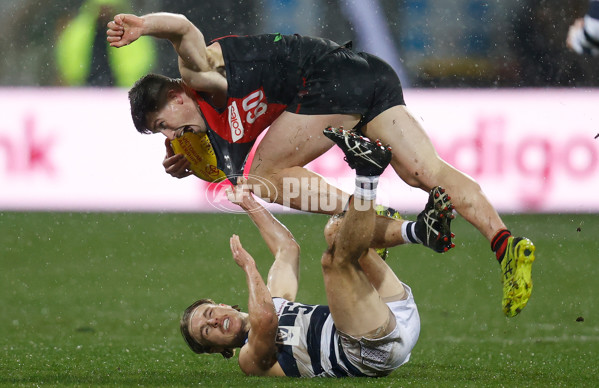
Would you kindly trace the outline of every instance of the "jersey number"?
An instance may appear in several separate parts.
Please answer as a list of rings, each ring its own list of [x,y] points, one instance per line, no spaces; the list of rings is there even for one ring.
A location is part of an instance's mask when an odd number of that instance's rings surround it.
[[[306,314],[312,311],[314,308],[310,306],[304,305],[299,305],[299,304],[294,306],[292,305],[286,305],[281,314],[282,315],[290,314],[297,315],[300,311],[300,309],[303,310],[303,313]]]
[[[264,114],[267,110],[267,103],[263,102],[264,98],[264,94],[262,90],[257,90],[246,97],[242,102],[243,110],[247,112],[246,121],[252,125],[258,117]]]

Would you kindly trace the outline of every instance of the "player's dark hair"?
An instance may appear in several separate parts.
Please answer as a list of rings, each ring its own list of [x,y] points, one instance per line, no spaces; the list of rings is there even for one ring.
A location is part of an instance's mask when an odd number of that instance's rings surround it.
[[[143,134],[148,134],[152,133],[147,127],[146,118],[149,113],[155,112],[163,108],[167,101],[168,93],[171,90],[181,89],[182,87],[180,80],[157,74],[148,74],[139,79],[130,90],[128,94],[129,98],[132,118],[137,131]]]
[[[196,301],[190,305],[184,312],[180,322],[180,331],[185,341],[192,351],[198,354],[209,353],[210,351],[210,346],[203,345],[193,338],[189,330],[189,324],[193,311],[199,306],[203,304],[215,304],[214,300],[207,298]],[[233,357],[234,353],[234,349],[226,349],[221,352],[222,356],[227,359]],[[235,310],[240,311],[237,305],[232,306]]]

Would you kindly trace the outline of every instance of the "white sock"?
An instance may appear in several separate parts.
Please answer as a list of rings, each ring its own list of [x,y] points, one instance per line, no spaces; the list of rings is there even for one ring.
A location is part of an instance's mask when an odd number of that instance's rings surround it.
[[[379,180],[379,176],[362,176],[356,175],[355,182],[355,186],[354,197],[356,198],[368,200],[376,200],[376,192]]]
[[[422,244],[422,241],[417,237],[415,229],[416,223],[417,222],[411,221],[407,221],[402,224],[401,234],[402,232],[402,237],[404,241],[404,243],[417,243]]]

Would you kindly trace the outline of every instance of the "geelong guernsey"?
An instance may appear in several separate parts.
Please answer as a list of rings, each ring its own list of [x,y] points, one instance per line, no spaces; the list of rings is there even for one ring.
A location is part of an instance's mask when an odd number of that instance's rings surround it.
[[[292,377],[333,377],[366,376],[350,363],[343,351],[328,306],[302,304],[288,301],[281,298],[273,298],[274,305],[279,319],[279,331],[277,339],[278,353],[278,362],[287,376]]]

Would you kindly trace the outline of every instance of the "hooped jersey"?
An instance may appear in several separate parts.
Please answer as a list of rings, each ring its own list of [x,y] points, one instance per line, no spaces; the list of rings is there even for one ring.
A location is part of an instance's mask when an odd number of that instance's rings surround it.
[[[336,329],[328,306],[318,305],[310,305],[293,302],[280,298],[273,298],[279,322],[279,329],[277,338],[278,354],[278,361],[286,376],[293,377],[333,377],[366,376],[349,362],[341,347]]]

